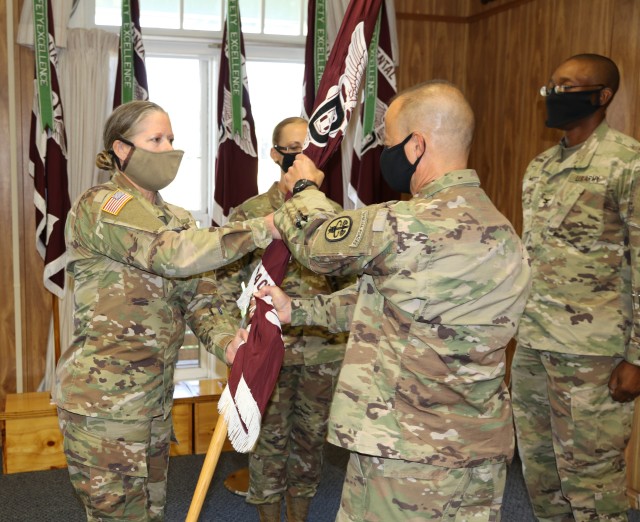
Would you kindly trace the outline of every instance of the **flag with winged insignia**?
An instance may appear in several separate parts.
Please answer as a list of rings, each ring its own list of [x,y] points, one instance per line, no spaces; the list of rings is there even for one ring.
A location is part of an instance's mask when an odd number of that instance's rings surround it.
[[[133,100],[149,100],[147,77],[145,63],[145,56],[140,23],[140,10],[138,0],[122,0],[122,21],[120,35],[120,39],[113,108]]]
[[[36,213],[36,247],[44,262],[44,287],[61,299],[64,294],[66,255],[64,232],[67,215],[70,209],[68,188],[66,134],[64,124],[64,118],[57,73],[58,56],[55,41],[53,16],[50,0],[33,0],[35,60],[34,101],[31,121],[29,155],[29,172],[34,181],[34,201]]]
[[[371,39],[382,0],[352,0],[349,4],[317,90],[316,99],[310,118],[305,153],[322,169],[338,148],[357,102],[358,91],[366,70],[369,43]],[[269,298],[257,300],[256,309],[248,329],[249,335],[246,343],[239,348],[226,387],[221,396],[218,407],[227,422],[230,441],[237,451],[246,452],[252,449],[259,435],[261,418],[274,386],[281,366],[284,351],[279,322]],[[262,260],[241,299],[245,299],[264,284],[281,284],[290,254],[283,241],[274,241],[266,249]]]
[[[349,197],[355,208],[387,201],[400,199],[400,194],[389,187],[382,177],[380,171],[380,156],[384,146],[384,117],[391,99],[397,93],[395,70],[391,40],[391,32],[386,4],[383,2],[374,33],[369,48],[369,59],[364,87],[364,97],[355,137],[353,154],[350,172]]]
[[[315,107],[316,97],[330,52],[328,20],[330,15],[329,9],[339,9],[340,7],[335,1],[325,0],[309,0],[307,10],[308,30],[305,45],[305,65],[303,79],[303,111],[302,115],[305,119],[309,119]],[[333,154],[324,165],[325,178],[320,189],[331,199],[342,204],[344,199],[342,159],[339,154]]]
[[[227,0],[227,16],[223,36],[217,101],[218,147],[215,168],[215,183],[213,209],[213,224],[224,225],[232,208],[258,193],[257,179],[258,167],[257,142],[249,95],[245,55],[238,0]]]

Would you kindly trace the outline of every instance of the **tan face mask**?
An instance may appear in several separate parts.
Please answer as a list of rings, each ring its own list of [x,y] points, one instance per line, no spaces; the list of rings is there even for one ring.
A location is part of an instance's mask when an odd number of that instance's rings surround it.
[[[123,141],[131,146],[131,151],[123,163],[121,170],[135,183],[144,189],[152,191],[158,191],[169,185],[176,177],[184,152],[181,150],[175,150],[160,152],[150,152],[135,146],[129,142]]]

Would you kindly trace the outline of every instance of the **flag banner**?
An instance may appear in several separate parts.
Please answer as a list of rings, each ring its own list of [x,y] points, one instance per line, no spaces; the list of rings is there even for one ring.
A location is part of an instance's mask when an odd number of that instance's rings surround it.
[[[284,348],[279,319],[271,303],[271,298],[257,300],[254,318],[248,326],[249,338],[238,350],[229,376],[228,383],[221,395],[218,405],[219,413],[224,416],[228,427],[228,437],[236,451],[245,453],[251,451],[260,433],[261,420],[277,380],[284,356]],[[241,298],[245,304],[240,305],[244,310],[254,292],[266,285],[276,285],[281,283],[285,275],[290,255],[288,249],[284,245],[267,256],[266,251],[262,263],[258,265]]]
[[[124,103],[136,100],[149,100],[148,86],[145,63],[145,54],[140,23],[140,12],[138,0],[122,0],[122,22],[120,34],[119,54],[114,95],[113,109]]]
[[[303,80],[303,107],[302,116],[308,120],[314,108],[315,98],[326,63],[329,52],[329,46],[327,36],[327,10],[326,0],[308,0],[307,18],[308,24],[307,34],[305,46],[305,66]]]
[[[364,88],[364,101],[356,132],[350,172],[349,198],[355,208],[381,202],[400,199],[400,194],[389,187],[382,177],[380,171],[380,156],[384,146],[384,117],[391,99],[397,92],[394,61],[392,51],[390,23],[385,3],[383,3],[373,37],[370,46],[366,80]]]
[[[328,33],[328,9],[341,9],[335,2],[328,2],[328,0],[309,0],[307,12],[308,28],[305,46],[305,66],[303,80],[303,109],[302,114],[305,119],[309,120],[315,107],[316,96],[328,59],[330,48]],[[339,155],[334,155],[324,166],[325,177],[320,189],[331,199],[343,205],[344,198],[342,161]]]
[[[244,44],[242,33],[238,0],[227,0],[227,22],[224,29],[220,65],[217,104],[218,146],[215,168],[215,183],[213,207],[213,225],[224,225],[232,209],[249,198],[258,194],[257,176],[258,170],[257,142],[249,95]]]
[[[326,65],[311,114],[308,133],[305,145],[305,153],[323,170],[339,146],[357,101],[357,94],[366,70],[368,50],[368,43],[371,39],[382,0],[351,0]],[[284,354],[284,347],[277,316],[269,300],[258,299],[251,322],[247,341],[238,349],[228,382],[219,402],[219,413],[225,417],[229,431],[229,438],[236,451],[249,452],[254,446],[259,434],[262,415],[275,385]],[[262,258],[262,265],[256,271],[249,285],[256,289],[265,284],[280,285],[285,274],[290,254],[284,242],[277,239],[268,246]]]
[[[29,173],[34,181],[34,201],[36,217],[36,247],[44,262],[43,280],[45,288],[61,299],[64,295],[66,252],[64,231],[67,215],[70,209],[68,189],[66,135],[57,72],[58,57],[55,42],[53,17],[50,0],[34,0],[34,41],[36,57],[36,76],[34,82],[34,98],[30,132],[29,157]],[[43,110],[50,113],[42,115]],[[43,62],[45,55],[48,63]]]

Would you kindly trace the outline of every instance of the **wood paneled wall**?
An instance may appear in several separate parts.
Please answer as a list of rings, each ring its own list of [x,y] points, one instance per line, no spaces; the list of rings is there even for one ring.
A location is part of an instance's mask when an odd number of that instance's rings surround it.
[[[9,50],[6,37],[8,2],[12,2],[14,35],[16,35],[23,0],[8,0],[0,3],[0,91],[0,228],[0,283],[3,291],[0,303],[0,409],[3,409],[5,395],[16,391],[17,382],[15,349],[16,339],[14,294],[20,295],[20,314],[22,318],[20,329],[22,340],[22,379],[24,391],[35,391],[43,378],[45,367],[45,357],[52,302],[51,294],[46,291],[42,283],[43,263],[35,249],[35,212],[33,202],[33,182],[28,173],[28,152],[30,121],[33,99],[34,64],[32,51],[16,44]],[[18,209],[18,227],[19,281],[13,281],[13,256],[10,153],[9,128],[9,83],[13,78],[15,93],[17,176]],[[8,54],[11,50],[14,54],[15,71],[9,71]]]
[[[484,187],[498,208],[521,230],[521,181],[528,162],[536,155],[557,142],[562,133],[544,127],[545,112],[544,102],[537,92],[561,62],[574,54],[589,52],[610,56],[621,70],[621,86],[608,112],[609,125],[640,139],[640,127],[637,98],[640,94],[640,2],[633,0],[496,0],[484,5],[479,0],[453,1],[396,0],[400,54],[399,89],[433,78],[444,78],[458,85],[466,94],[476,114],[476,132],[469,165],[478,170]]]
[[[594,52],[610,56],[620,67],[622,78],[621,87],[609,111],[608,121],[616,128],[640,138],[639,98],[640,92],[640,0],[495,0],[485,5],[478,0],[396,0],[400,54],[397,86],[401,89],[432,78],[443,78],[458,84],[466,94],[476,113],[476,133],[470,163],[479,172],[485,188],[498,207],[520,231],[521,223],[520,185],[526,165],[535,155],[556,142],[561,134],[544,127],[544,104],[537,92],[561,61],[575,53]],[[16,29],[22,0],[8,0],[0,3],[0,119],[0,282],[4,294],[0,304],[0,405],[5,395],[16,390],[14,290],[21,298],[23,353],[23,379],[25,391],[35,391],[44,373],[46,345],[52,297],[42,287],[42,262],[35,251],[33,189],[28,172],[28,138],[33,89],[33,56],[31,51],[14,45],[17,126],[19,246],[21,263],[19,282],[13,283],[12,260],[8,94],[9,79],[5,31],[8,1],[13,5],[13,25]]]
[[[2,151],[0,155],[0,218],[5,225],[4,230],[0,237],[0,287],[3,291],[0,303],[0,402],[4,397],[4,389],[15,389],[15,357],[11,354],[15,348],[14,307],[14,296],[11,249],[11,186],[10,173],[11,161],[9,153],[9,107],[7,38],[0,38],[0,109],[0,145]],[[0,7],[0,33],[5,34],[7,15],[6,4],[2,3]]]

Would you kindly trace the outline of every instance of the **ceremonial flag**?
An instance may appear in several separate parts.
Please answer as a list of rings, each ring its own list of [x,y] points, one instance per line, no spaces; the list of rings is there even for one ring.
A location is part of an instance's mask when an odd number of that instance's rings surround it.
[[[34,100],[30,132],[29,161],[29,173],[34,179],[34,202],[36,213],[36,247],[44,262],[44,272],[43,276],[45,288],[60,298],[64,295],[66,252],[64,234],[66,218],[70,208],[68,189],[66,135],[57,72],[58,57],[55,43],[54,24],[50,0],[33,0],[34,20],[34,40],[35,62]]]
[[[257,177],[258,169],[257,142],[249,95],[245,55],[238,0],[227,0],[227,16],[223,36],[223,44],[221,54],[217,104],[218,146],[215,169],[215,183],[213,209],[213,224],[224,225],[232,208],[249,198],[258,194]]]
[[[400,199],[400,194],[389,187],[382,177],[380,171],[380,156],[384,146],[384,117],[391,99],[397,92],[394,60],[392,50],[390,26],[385,2],[383,2],[374,34],[369,47],[369,59],[364,90],[364,100],[356,133],[351,168],[351,175],[349,189],[349,197],[355,208],[387,201]]]
[[[358,91],[366,69],[369,42],[373,33],[382,0],[351,0],[346,12],[317,91],[315,104],[310,117],[305,153],[322,169],[338,147],[356,104]],[[284,350],[279,321],[269,299],[258,299],[255,312],[249,328],[248,341],[239,348],[227,385],[221,396],[218,406],[228,425],[230,441],[237,451],[245,452],[251,450],[259,434],[262,415],[273,390],[282,362]],[[271,243],[264,253],[261,266],[257,268],[244,295],[244,299],[265,284],[279,285],[282,281],[290,254],[284,242],[279,240]]]
[[[308,30],[305,45],[305,64],[303,80],[303,117],[308,121],[315,107],[316,96],[326,66],[330,51],[330,44],[328,34],[328,10],[339,8],[335,1],[325,0],[309,0],[307,12]],[[344,200],[342,161],[339,154],[334,154],[324,165],[325,178],[320,189],[331,199],[342,205]]]
[[[148,85],[145,64],[145,56],[140,23],[140,12],[138,0],[122,0],[122,20],[114,97],[113,108],[133,100],[149,100]]]

